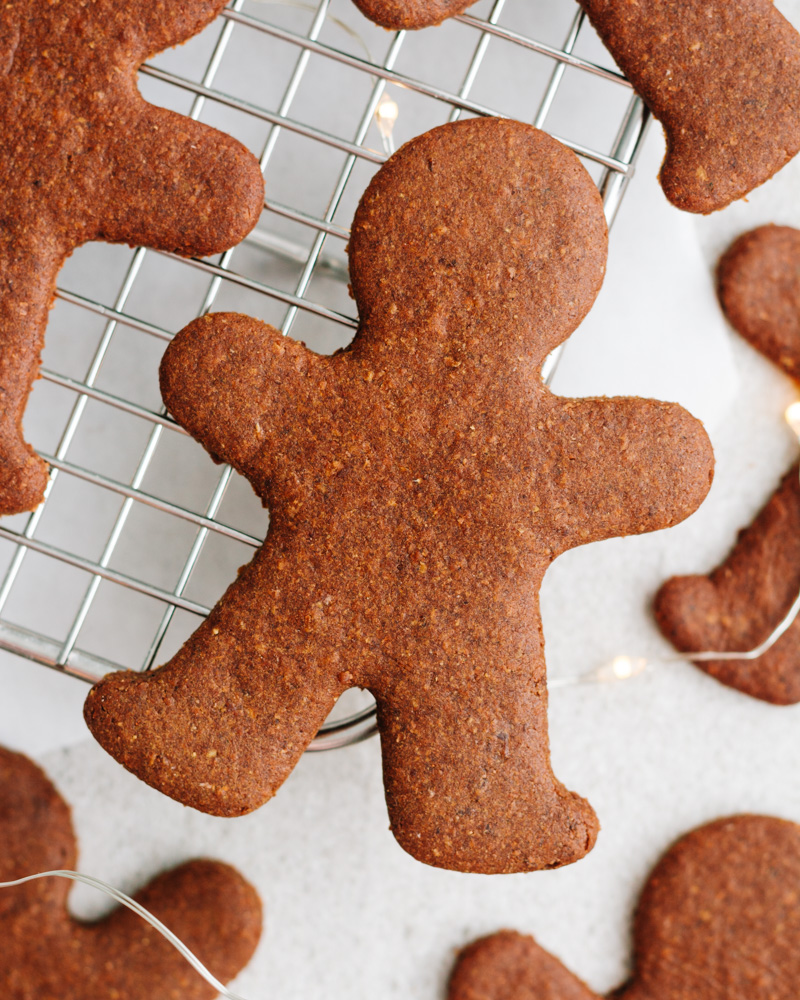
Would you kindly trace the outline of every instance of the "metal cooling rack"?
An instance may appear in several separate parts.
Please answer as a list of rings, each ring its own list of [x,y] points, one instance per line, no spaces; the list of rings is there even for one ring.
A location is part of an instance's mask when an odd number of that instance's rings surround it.
[[[26,414],[26,432],[53,468],[45,500],[34,513],[0,520],[0,648],[91,683],[111,669],[149,669],[169,656],[197,624],[264,536],[267,517],[229,467],[216,467],[158,405],[156,367],[164,344],[181,325],[213,308],[237,309],[259,316],[323,352],[348,342],[358,322],[347,294],[344,249],[355,204],[369,178],[397,143],[442,122],[468,115],[507,115],[543,126],[578,154],[598,185],[611,224],[629,182],[648,119],[647,111],[603,51],[573,0],[484,0],[438,30],[389,34],[367,23],[347,0],[323,0],[315,4],[233,0],[222,16],[197,39],[141,68],[140,86],[148,99],[232,131],[257,153],[265,174],[267,195],[260,225],[241,246],[210,260],[187,260],[149,250],[96,245],[80,250],[62,273],[47,338],[42,374]],[[370,708],[328,724],[312,748],[325,749],[362,739],[373,730]],[[542,24],[561,41],[537,38]],[[556,361],[551,355],[543,374],[549,380]]]

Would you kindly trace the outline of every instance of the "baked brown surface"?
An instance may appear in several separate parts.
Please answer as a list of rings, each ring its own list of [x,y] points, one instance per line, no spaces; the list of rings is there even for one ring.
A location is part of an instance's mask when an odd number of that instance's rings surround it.
[[[208,1000],[217,995],[161,935],[127,908],[118,908],[106,919],[88,925],[73,919],[67,911],[68,881],[52,877],[13,888],[0,889],[0,982],[5,1000],[102,1000],[115,997],[130,1000]],[[233,868],[212,860],[194,860],[159,876],[134,897],[185,942],[217,978],[227,983],[247,964],[261,934],[261,904],[255,891]],[[0,881],[11,881],[37,872],[76,868],[77,850],[68,807],[42,771],[28,759],[0,747]]]
[[[668,153],[659,177],[666,195],[678,208],[697,213],[710,213],[747,194],[786,164],[800,150],[800,36],[769,0],[654,0],[645,4],[622,0],[579,0],[611,54],[666,131]]]
[[[355,4],[365,16],[382,27],[395,30],[406,29],[418,29],[439,24],[448,18],[463,11],[477,0],[354,0]]]
[[[630,983],[610,995],[621,1000],[794,1000],[800,978],[800,827],[794,823],[766,816],[740,815],[710,823],[689,834],[673,846],[653,871],[642,893],[634,923],[635,965]],[[462,952],[450,982],[448,1000],[599,1000],[593,992],[530,938],[505,930],[472,944]]]
[[[654,613],[661,631],[679,651],[687,653],[706,651],[739,652],[754,649],[767,638],[789,610],[800,589],[800,493],[797,464],[782,479],[781,484],[752,524],[741,532],[729,557],[709,575],[677,576],[666,581],[655,596]],[[800,702],[800,618],[796,618],[781,638],[766,653],[754,660],[695,661],[695,665],[725,684],[760,699],[780,705]]]
[[[194,35],[218,14],[226,0],[149,0],[145,3],[122,3],[110,0],[4,0],[0,12],[0,515],[32,509],[41,501],[48,469],[22,437],[23,412],[37,370],[58,271],[74,247],[91,240],[140,244],[188,255],[208,255],[235,245],[257,223],[263,201],[263,183],[257,160],[235,139],[185,117],[147,104],[136,89],[136,70],[145,59]]]
[[[156,673],[111,675],[92,690],[85,705],[86,721],[99,742],[126,767],[173,798],[212,814],[237,815],[259,807],[283,782],[344,689],[367,687],[377,699],[387,801],[393,833],[405,850],[431,865],[477,872],[524,871],[567,864],[583,856],[594,842],[598,826],[590,805],[556,781],[549,766],[546,676],[537,592],[547,567],[560,552],[596,539],[663,528],[691,514],[709,489],[714,459],[702,425],[676,405],[637,399],[559,399],[544,386],[539,370],[547,354],[570,334],[590,308],[603,278],[607,230],[597,189],[573,153],[542,132],[511,120],[475,119],[436,128],[401,148],[374,177],[357,210],[350,243],[351,279],[362,323],[350,348],[332,357],[319,356],[255,320],[231,314],[204,317],[177,335],[161,363],[162,394],[170,411],[216,458],[230,462],[250,480],[272,514],[267,542],[179,653]]]
[[[750,651],[765,641],[786,615],[800,590],[800,470],[796,464],[783,478],[775,493],[750,526],[740,532],[731,554],[713,573],[670,578],[655,596],[654,612],[661,631],[680,652],[718,651],[729,652]],[[771,225],[752,230],[738,238],[720,260],[717,275],[719,300],[733,327],[755,347],[792,377],[800,378],[800,231]],[[782,705],[800,702],[800,618],[796,619],[785,633],[766,653],[754,660],[695,661],[696,665],[723,683],[763,700]]]
[[[785,226],[766,225],[745,233],[737,239],[720,259],[717,272],[717,288],[720,302],[732,326],[758,350],[796,380],[800,380],[800,230]]]

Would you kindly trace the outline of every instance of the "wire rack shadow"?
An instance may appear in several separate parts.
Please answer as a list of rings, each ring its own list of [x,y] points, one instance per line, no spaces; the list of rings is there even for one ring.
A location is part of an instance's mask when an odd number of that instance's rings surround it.
[[[28,436],[53,469],[45,500],[33,514],[0,520],[0,648],[90,683],[112,669],[150,669],[185,638],[265,535],[266,518],[249,507],[230,468],[214,466],[160,407],[155,373],[158,357],[175,329],[215,307],[258,315],[318,350],[329,351],[349,341],[358,322],[347,294],[346,225],[366,182],[400,140],[465,115],[503,115],[527,120],[556,136],[579,155],[598,185],[611,224],[628,185],[648,121],[647,111],[598,44],[582,10],[569,0],[485,0],[440,28],[414,34],[384,32],[365,22],[348,0],[232,0],[220,19],[190,44],[141,68],[140,85],[147,98],[233,132],[257,153],[265,175],[267,195],[260,225],[242,245],[214,259],[187,260],[141,248],[96,248],[62,272],[41,373],[26,422]],[[374,733],[374,705],[328,721],[310,749],[329,749],[359,741]],[[542,375],[549,381],[557,359],[551,356]]]

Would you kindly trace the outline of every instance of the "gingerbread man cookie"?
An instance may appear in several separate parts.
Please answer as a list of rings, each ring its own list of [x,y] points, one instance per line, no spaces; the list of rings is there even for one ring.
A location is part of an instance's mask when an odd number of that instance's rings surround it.
[[[789,611],[800,589],[800,472],[796,464],[783,478],[776,492],[750,526],[740,532],[736,545],[726,560],[710,574],[670,578],[656,594],[654,612],[661,631],[680,652],[717,651],[742,652],[754,649],[767,639]],[[794,379],[800,378],[800,232],[787,227],[765,226],[740,236],[723,256],[718,267],[718,296],[729,321],[742,336]],[[799,617],[766,653],[753,660],[696,661],[696,665],[726,685],[763,700],[782,705],[800,702],[800,621]]]
[[[203,811],[234,816],[258,807],[279,788],[344,690],[368,687],[377,700],[387,800],[393,833],[405,850],[431,865],[476,872],[524,871],[561,865],[581,858],[594,843],[598,824],[589,805],[554,779],[548,758],[546,676],[537,592],[549,563],[569,548],[598,539],[668,527],[693,512],[708,491],[714,459],[702,425],[678,406],[640,399],[560,399],[547,390],[539,373],[545,357],[573,331],[591,307],[605,273],[606,229],[599,193],[574,154],[542,132],[508,119],[474,119],[436,128],[401,148],[373,178],[357,210],[350,243],[351,279],[362,322],[350,348],[330,358],[317,355],[259,322],[236,314],[204,317],[177,335],[161,363],[162,392],[170,412],[218,459],[230,462],[250,480],[272,515],[268,539],[204,623],[169,664],[148,675],[128,672],[109,676],[89,693],[84,715],[95,736],[114,757],[150,784]]]
[[[121,907],[99,922],[87,924],[72,918],[67,910],[68,882],[54,877],[0,890],[0,978],[4,1000],[97,1000],[114,997],[137,1000],[209,1000],[216,994],[165,939],[133,912]],[[172,930],[223,983],[230,980],[249,962],[261,934],[261,904],[255,891],[232,867],[213,860],[194,860],[158,877],[134,898]],[[0,883],[40,872],[76,868],[77,850],[68,807],[42,771],[28,759],[0,747]]]
[[[208,255],[232,247],[257,223],[263,201],[263,182],[257,160],[236,140],[185,117],[147,104],[136,89],[136,70],[146,58],[197,33],[219,13],[226,0],[151,0],[125,4],[114,0],[5,0],[0,9],[0,515],[32,509],[40,502],[47,480],[47,466],[22,439],[23,411],[36,374],[57,273],[74,247],[91,240],[140,244],[188,255]]]
[[[794,823],[766,816],[741,815],[704,825],[675,844],[652,872],[640,900],[634,923],[635,968],[630,982],[607,996],[620,1000],[795,1000],[800,974],[800,827]],[[474,943],[462,952],[449,985],[448,1000],[600,1000],[599,996],[527,936],[505,930]]]
[[[769,0],[652,0],[646,4],[624,0],[579,0],[616,62],[666,131],[667,156],[659,176],[666,195],[678,208],[706,214],[728,205],[771,177],[800,150],[800,36]]]

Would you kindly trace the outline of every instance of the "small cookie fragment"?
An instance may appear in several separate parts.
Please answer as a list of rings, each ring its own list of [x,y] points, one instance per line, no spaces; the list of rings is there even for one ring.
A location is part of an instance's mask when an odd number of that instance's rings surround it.
[[[438,25],[448,18],[460,13],[477,1],[475,0],[354,0],[355,4],[368,19],[385,28],[395,30],[413,30]]]
[[[768,816],[740,815],[710,823],[685,836],[669,850],[652,873],[641,895],[634,923],[635,966],[630,982],[607,996],[622,1000],[795,1000],[800,979],[800,825]],[[474,942],[461,953],[450,982],[447,1000],[600,1000],[598,996],[531,938],[506,930]]]
[[[678,576],[670,579],[659,589],[654,602],[655,619],[666,638],[680,651],[689,654],[702,651],[747,652],[766,640],[790,609],[800,589],[800,470],[796,464],[783,478],[776,492],[750,526],[740,532],[736,545],[726,560],[709,575]],[[779,705],[800,703],[800,616],[766,653],[753,660],[694,661],[696,666],[727,685],[759,699]]]
[[[647,4],[625,0],[579,0],[618,65],[666,131],[667,155],[659,177],[667,198],[680,209],[697,213],[711,213],[742,197],[776,173],[800,150],[800,35],[769,0],[650,0]]]
[[[162,395],[171,413],[215,458],[229,461],[249,479],[271,513],[265,545],[178,654],[157,672],[109,674],[88,696],[84,717],[99,743],[129,770],[178,800],[215,815],[238,815],[256,808],[276,793],[346,687],[367,687],[376,697],[388,809],[395,838],[415,858],[439,867],[485,873],[535,870],[574,862],[592,848],[599,826],[590,805],[554,778],[548,755],[546,674],[537,591],[556,555],[592,540],[665,528],[691,514],[709,489],[713,465],[710,445],[701,424],[677,405],[639,399],[561,399],[543,385],[540,366],[588,313],[603,279],[607,230],[598,190],[574,154],[542,131],[511,120],[485,118],[444,125],[404,145],[373,178],[357,209],[350,244],[351,281],[362,323],[350,348],[329,358],[317,355],[256,320],[229,314],[203,317],[176,335],[161,364]]]
[[[738,333],[791,377],[800,381],[800,231],[788,226],[766,225],[741,235],[720,259],[717,272],[717,286],[719,299],[726,316]]]
[[[49,477],[46,464],[23,439],[22,416],[38,369],[48,315],[62,262],[78,245],[95,240],[142,245],[186,255],[204,256],[222,251],[238,243],[257,223],[263,202],[263,180],[257,159],[235,139],[186,117],[145,103],[136,86],[137,69],[147,58],[196,34],[220,12],[226,0],[149,0],[145,3],[99,0],[5,0],[0,7],[0,516],[33,509],[40,503]]]
[[[89,925],[73,919],[67,909],[69,882],[52,877],[0,890],[0,979],[4,1000],[93,1000],[118,997],[133,1000],[210,1000],[217,994],[164,938],[131,910],[121,907],[105,918]],[[261,903],[255,891],[231,866],[212,860],[193,860],[159,876],[134,898],[175,933],[220,981],[227,983],[241,971],[251,958],[261,934]],[[0,883],[40,872],[75,868],[78,855],[68,807],[42,771],[25,757],[0,747]]]

